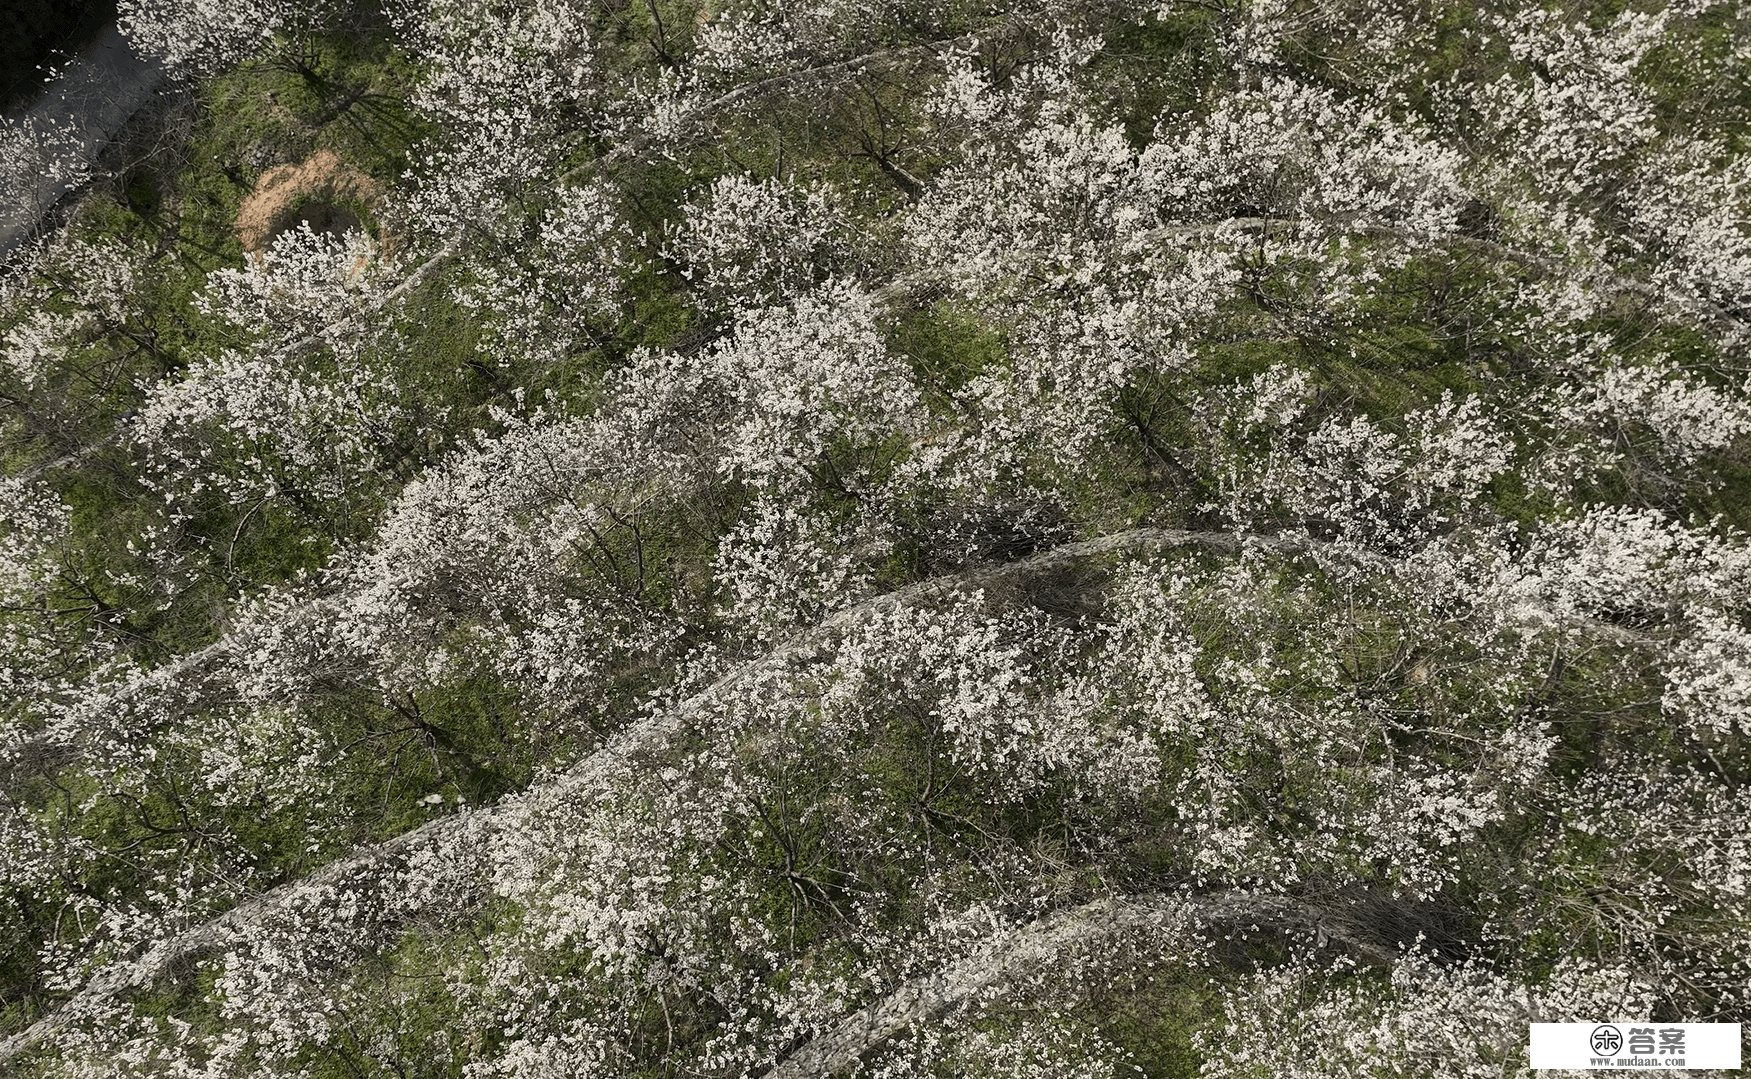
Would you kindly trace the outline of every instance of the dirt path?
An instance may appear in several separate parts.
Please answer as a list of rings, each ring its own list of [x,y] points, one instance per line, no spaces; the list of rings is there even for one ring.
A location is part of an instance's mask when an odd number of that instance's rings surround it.
[[[5,118],[9,129],[0,145],[0,261],[8,260],[42,218],[66,193],[80,186],[102,150],[136,112],[155,97],[165,77],[161,65],[136,53],[113,24],[105,28],[31,106]]]

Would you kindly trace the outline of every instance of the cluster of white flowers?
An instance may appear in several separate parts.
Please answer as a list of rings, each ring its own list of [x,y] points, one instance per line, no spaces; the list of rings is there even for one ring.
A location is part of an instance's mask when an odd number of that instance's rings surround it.
[[[1297,1079],[1398,1075],[1433,1056],[1454,1074],[1482,1079],[1524,1066],[1526,1022],[1583,1022],[1605,1015],[1645,1015],[1653,998],[1650,987],[1625,968],[1602,967],[1581,957],[1560,959],[1535,1000],[1516,980],[1473,963],[1446,964],[1427,952],[1400,960],[1386,980],[1342,964],[1328,965],[1311,956],[1299,956],[1287,964],[1252,976],[1224,997],[1225,1026],[1198,1036],[1198,1047],[1204,1054],[1203,1075],[1220,1075],[1251,1068]]]
[[[334,379],[289,370],[281,361],[233,352],[189,366],[179,381],[157,387],[137,417],[129,434],[152,457],[167,502],[212,488],[231,503],[272,498],[291,487],[322,497],[340,497],[354,477],[374,467],[384,427],[394,419],[395,386],[385,377],[367,369],[341,370]],[[215,460],[215,434],[231,442],[231,460]]]
[[[4,532],[0,534],[0,599],[9,604],[27,602],[32,593],[40,592],[56,570],[52,556],[58,543],[67,533],[70,515],[67,507],[46,483],[9,476],[0,478],[0,522],[4,522]]]
[[[631,259],[626,252],[629,238],[608,190],[594,184],[564,190],[541,221],[534,244],[517,243],[509,254],[487,253],[474,261],[472,278],[455,291],[455,298],[491,332],[491,354],[502,367],[518,359],[535,365],[556,365],[589,341],[589,322],[611,312],[621,293],[619,279]]]
[[[818,622],[824,615],[859,598],[868,590],[871,556],[884,550],[879,534],[856,523],[842,527],[822,514],[805,514],[780,499],[760,499],[745,510],[740,520],[721,538],[714,563],[714,575],[726,592],[724,610],[728,617],[748,629],[755,639],[771,639],[780,632]],[[875,551],[859,551],[858,539],[872,540],[878,545]]]
[[[206,290],[194,300],[199,311],[246,334],[264,334],[286,341],[319,334],[373,308],[387,281],[393,281],[398,269],[393,259],[365,233],[356,229],[337,236],[313,230],[306,221],[277,235],[266,253],[249,257],[249,264],[241,269],[219,269],[209,276]]]
[[[10,290],[9,305],[21,314],[0,339],[0,362],[9,380],[15,379],[28,392],[65,371],[68,362],[86,352],[89,345],[126,321],[139,307],[134,294],[145,252],[127,243],[98,243],[57,235],[40,252],[35,272]]]
[[[1447,392],[1431,407],[1410,412],[1402,417],[1402,435],[1386,430],[1369,418],[1334,416],[1314,425],[1306,413],[1308,381],[1303,373],[1278,366],[1224,393],[1209,412],[1210,448],[1223,487],[1218,505],[1226,517],[1249,529],[1275,513],[1305,527],[1367,546],[1392,546],[1424,539],[1477,498],[1492,480],[1508,469],[1513,448],[1499,422],[1475,396],[1457,400]]]
[[[304,224],[277,237],[268,253],[242,269],[215,271],[195,301],[197,308],[227,329],[242,347],[192,361],[178,376],[149,387],[127,434],[150,466],[150,482],[177,513],[185,510],[179,501],[209,490],[233,505],[274,498],[287,490],[336,499],[376,468],[403,417],[398,386],[377,353],[376,339],[389,330],[375,315],[396,265],[360,231],[337,237],[316,233]]]
[[[1663,448],[1682,462],[1693,462],[1700,454],[1725,448],[1751,430],[1751,396],[1743,386],[1728,392],[1663,365],[1610,367],[1580,389],[1586,396],[1571,409],[1575,421],[1582,422],[1599,415],[1621,423],[1640,423],[1653,431]]]
[[[348,9],[346,0],[247,0],[233,3],[222,0],[123,0],[119,5],[119,27],[144,52],[160,59],[175,70],[192,74],[217,74],[248,57],[278,35],[295,36],[329,25]]]
[[[681,263],[709,308],[760,306],[807,291],[833,267],[837,250],[847,245],[849,222],[834,204],[830,189],[774,180],[756,182],[747,177],[731,175],[715,180],[701,201],[688,207],[668,254]]]
[[[1534,168],[1537,180],[1552,185],[1552,191],[1573,194],[1613,179],[1613,166],[1656,136],[1654,103],[1635,77],[1635,70],[1650,50],[1660,43],[1668,12],[1624,12],[1601,30],[1566,20],[1557,12],[1540,12],[1537,17],[1503,20],[1499,28],[1514,59],[1539,64],[1530,78],[1507,76],[1479,96],[1512,144],[1515,159]]]
[[[1149,183],[1173,218],[1195,221],[1219,220],[1225,216],[1280,217],[1290,229],[1326,234],[1387,229],[1423,244],[1437,241],[1451,232],[1465,196],[1461,155],[1433,139],[1427,131],[1375,109],[1342,100],[1330,92],[1284,80],[1267,80],[1261,89],[1231,96],[1210,116],[1179,132],[1165,121],[1142,159]]]
[[[514,248],[524,242],[522,206],[554,185],[551,169],[566,153],[591,106],[610,95],[603,93],[596,37],[587,5],[558,2],[495,5],[469,0],[409,0],[396,11],[397,25],[426,70],[410,101],[438,130],[416,149],[419,165],[391,203],[391,214],[407,232],[436,246],[475,239],[487,264],[516,263]],[[589,220],[597,209],[586,195],[554,211],[562,218],[581,209]]]

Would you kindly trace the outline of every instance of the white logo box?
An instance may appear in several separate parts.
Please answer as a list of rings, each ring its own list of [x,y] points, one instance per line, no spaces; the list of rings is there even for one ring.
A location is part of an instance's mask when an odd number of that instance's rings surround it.
[[[1528,1049],[1532,1069],[1645,1070],[1738,1069],[1741,1064],[1741,1025],[1734,1023],[1662,1023],[1645,1021],[1615,1020],[1592,1023],[1531,1023]]]

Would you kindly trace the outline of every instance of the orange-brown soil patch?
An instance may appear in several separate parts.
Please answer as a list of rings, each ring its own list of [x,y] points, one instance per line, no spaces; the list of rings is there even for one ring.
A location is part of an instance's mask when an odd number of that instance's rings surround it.
[[[334,152],[322,149],[298,165],[281,165],[263,173],[249,196],[242,202],[234,226],[246,252],[261,255],[278,234],[305,221],[316,231],[341,232],[361,225],[356,215],[343,207],[344,203],[375,205],[382,193],[372,178],[344,164]]]

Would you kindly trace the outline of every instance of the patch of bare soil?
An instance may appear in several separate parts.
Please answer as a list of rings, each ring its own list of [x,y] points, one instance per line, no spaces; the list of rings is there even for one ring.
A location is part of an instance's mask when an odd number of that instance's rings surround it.
[[[331,150],[320,150],[298,165],[280,165],[263,173],[250,194],[244,199],[235,221],[235,229],[247,254],[263,254],[277,235],[305,222],[315,231],[338,234],[360,226],[359,218],[346,204],[372,206],[380,199],[381,189],[373,179],[343,163]]]

